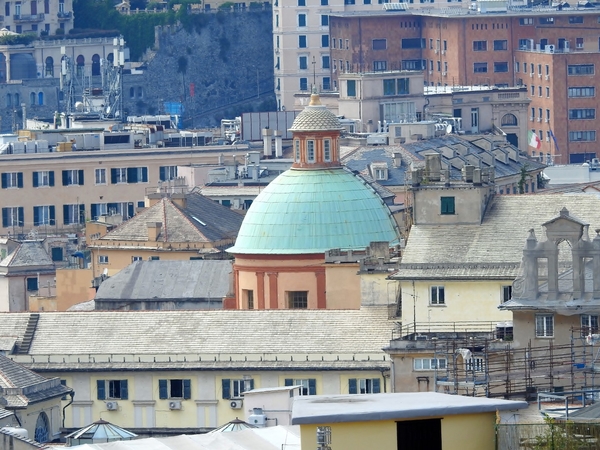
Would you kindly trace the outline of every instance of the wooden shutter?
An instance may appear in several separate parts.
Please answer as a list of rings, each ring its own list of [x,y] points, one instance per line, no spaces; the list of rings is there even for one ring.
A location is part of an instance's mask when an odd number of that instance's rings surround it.
[[[164,166],[160,166],[162,167],[159,167],[159,180],[162,181],[166,181],[166,169]]]
[[[309,390],[309,395],[316,395],[316,379],[309,379],[309,387],[308,392]]]
[[[159,382],[159,398],[162,399],[167,399],[168,397],[168,383],[166,379],[160,379]]]
[[[77,224],[78,223],[85,223],[85,205],[83,204],[79,204],[79,215]]]
[[[38,176],[39,172],[33,172],[33,186],[34,188],[39,186],[38,180]]]
[[[2,208],[2,226],[6,228],[7,226],[8,228],[8,222],[9,212],[8,208]]]
[[[79,185],[84,185],[84,170],[79,170],[78,173],[78,177]]]
[[[189,379],[184,379],[183,382],[183,398],[186,399],[191,399],[191,380]]]
[[[106,395],[105,388],[106,385],[105,380],[97,380],[97,396],[98,400],[102,400],[106,399]]]
[[[91,204],[91,220],[97,220],[98,216],[98,205],[96,204]]]
[[[357,388],[357,379],[353,378],[351,379],[349,379],[349,394],[356,394],[358,393]]]
[[[381,386],[380,379],[378,378],[376,378],[372,380],[373,386],[373,393],[380,393],[381,391]]]
[[[225,399],[230,399],[231,397],[231,380],[229,379],[223,379],[222,382],[222,398]]]
[[[49,186],[52,187],[55,185],[54,171],[49,171]]]
[[[127,400],[128,398],[128,381],[126,380],[121,380],[120,383],[121,392],[120,393],[120,398],[124,400]]]
[[[146,167],[142,167],[142,180],[139,180],[143,182],[148,182],[148,168]]]
[[[24,207],[18,207],[18,226],[24,226]]]
[[[63,223],[66,225],[70,224],[69,207],[69,205],[63,205]]]
[[[2,189],[6,189],[8,184],[7,179],[8,179],[8,175],[6,173],[2,173],[1,178],[1,185]]]
[[[127,168],[127,183],[136,183],[138,182],[138,178],[137,173],[138,169],[136,168]]]

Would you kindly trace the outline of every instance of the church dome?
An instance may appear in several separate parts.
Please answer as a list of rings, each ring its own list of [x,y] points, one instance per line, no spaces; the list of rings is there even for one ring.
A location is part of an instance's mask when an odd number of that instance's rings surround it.
[[[373,241],[387,241],[392,245],[398,243],[398,235],[396,225],[388,208],[377,193],[360,178],[341,167],[321,170],[289,169],[269,184],[253,202],[244,219],[234,246],[227,251],[236,254],[309,254],[322,253],[331,249],[365,249]]]

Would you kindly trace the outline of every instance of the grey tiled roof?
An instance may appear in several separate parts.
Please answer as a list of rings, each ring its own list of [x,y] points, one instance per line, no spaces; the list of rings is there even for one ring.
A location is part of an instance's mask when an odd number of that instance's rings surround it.
[[[95,296],[96,300],[144,300],[148,299],[157,300],[195,300],[213,298],[218,301],[230,294],[231,284],[232,261],[226,260],[186,260],[182,261],[137,261],[106,280],[101,284]]]
[[[54,263],[46,251],[41,241],[23,241],[17,248],[17,249],[0,262],[0,266],[7,267],[17,267],[40,266],[51,266],[48,268],[54,268]]]
[[[315,131],[338,130],[342,129],[341,125],[337,117],[323,105],[317,105],[313,106],[308,106],[301,112],[297,116],[294,121],[290,131]]]
[[[105,235],[97,241],[101,245],[110,245],[110,241],[148,241],[148,236],[147,222],[161,222],[162,226],[158,240],[162,242],[213,242],[221,240],[235,239],[243,220],[243,216],[197,193],[190,193],[187,198],[184,210],[167,198],[162,199],[154,205],[141,212]]]
[[[600,228],[600,198],[594,195],[582,194],[553,194],[551,195],[530,195],[496,196],[492,199],[481,225],[415,225],[411,229],[398,274],[401,278],[413,272],[419,263],[433,276],[444,273],[465,276],[503,277],[512,273],[511,265],[516,266],[520,265],[529,228],[534,230],[539,240],[544,239],[542,224],[559,215],[562,208],[566,206],[570,213],[584,221],[590,223],[590,230]]]
[[[246,354],[340,354],[373,353],[383,355],[382,348],[388,345],[394,323],[388,320],[387,307],[365,307],[360,310],[217,310],[205,311],[136,311],[42,312],[28,353],[40,361],[45,359],[40,355],[172,355],[176,353],[193,355]],[[15,326],[14,322],[25,323],[29,313],[0,313],[0,323],[6,324],[9,330],[20,328],[20,337],[24,332],[24,327]],[[0,330],[0,335],[4,333],[4,325]]]

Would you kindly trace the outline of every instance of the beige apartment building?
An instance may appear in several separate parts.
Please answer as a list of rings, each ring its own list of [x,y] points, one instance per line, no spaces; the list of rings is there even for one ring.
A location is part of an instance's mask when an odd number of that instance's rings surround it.
[[[88,220],[96,220],[100,215],[119,214],[125,219],[134,216],[136,208],[145,206],[146,194],[156,188],[161,182],[170,181],[177,177],[177,166],[207,163],[215,164],[221,159],[232,160],[236,147],[213,147],[142,149],[136,150],[0,155],[1,177],[0,193],[1,199],[1,211],[0,236],[19,236],[34,230],[39,234],[76,231]]]
[[[67,34],[73,27],[74,22],[73,9],[73,0],[31,0],[27,1],[5,1],[2,13],[0,26],[16,33],[34,33],[39,35],[42,31],[46,34],[57,34],[57,30],[61,29],[61,34]]]

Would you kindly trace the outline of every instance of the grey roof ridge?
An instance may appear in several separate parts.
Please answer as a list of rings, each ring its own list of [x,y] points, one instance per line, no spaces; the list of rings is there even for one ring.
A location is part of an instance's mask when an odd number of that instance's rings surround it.
[[[1,428],[0,429],[0,434],[4,434],[12,437],[19,440],[27,443],[34,447],[36,447],[40,449],[50,449],[50,447],[49,447],[44,444],[39,443],[29,438],[22,436],[17,433]]]

